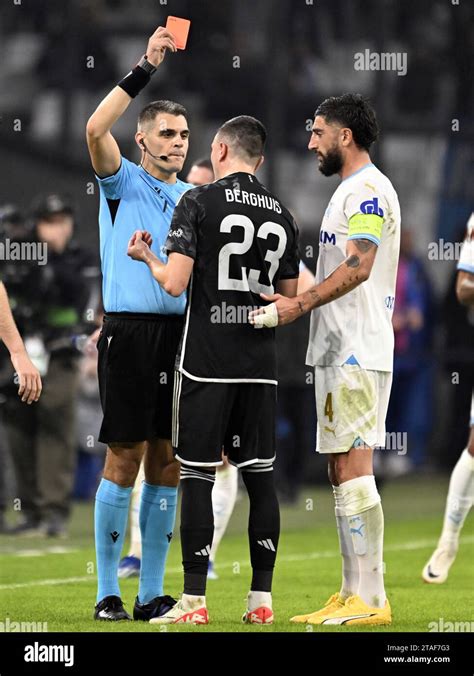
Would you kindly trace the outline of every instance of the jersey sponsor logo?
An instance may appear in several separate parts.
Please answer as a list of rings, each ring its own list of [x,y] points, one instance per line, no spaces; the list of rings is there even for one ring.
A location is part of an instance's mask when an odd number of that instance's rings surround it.
[[[384,302],[387,309],[392,310],[394,306],[395,298],[394,296],[390,296],[390,295],[386,297],[385,298]]]
[[[320,243],[325,244],[329,244],[336,245],[336,235],[335,233],[331,233],[325,230],[321,230],[319,239]]]
[[[379,207],[378,197],[374,197],[372,200],[368,200],[361,203],[359,208],[360,208],[361,213],[366,214],[370,214],[377,215],[383,218],[384,214],[383,208]]]
[[[177,228],[179,229],[175,230],[170,229],[168,233],[168,237],[174,237],[179,239],[179,238],[183,237],[185,233],[184,232],[182,228]]]

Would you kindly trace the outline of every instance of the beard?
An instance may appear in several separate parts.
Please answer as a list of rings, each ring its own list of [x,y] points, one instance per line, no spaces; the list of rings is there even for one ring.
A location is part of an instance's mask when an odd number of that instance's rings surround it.
[[[342,170],[343,164],[343,160],[341,152],[337,146],[334,146],[327,152],[325,157],[321,157],[319,165],[319,170],[324,176],[328,177],[338,173]]]

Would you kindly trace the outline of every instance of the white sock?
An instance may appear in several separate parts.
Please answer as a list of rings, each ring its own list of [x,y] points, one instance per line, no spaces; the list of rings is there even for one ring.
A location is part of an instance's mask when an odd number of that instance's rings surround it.
[[[221,468],[217,468],[215,481],[212,492],[212,501],[214,517],[214,533],[210,556],[210,561],[214,562],[218,547],[225,532],[236,501],[238,482],[238,472],[237,468],[230,464]]]
[[[183,593],[181,598],[184,609],[194,609],[206,606],[206,597],[204,596],[192,595]]]
[[[142,487],[144,479],[144,464],[142,461],[132,492],[129,515],[130,525],[130,546],[128,556],[132,556],[142,559],[142,549],[141,534],[139,522],[139,516],[141,496]]]
[[[357,594],[359,582],[359,563],[353,547],[348,521],[345,510],[342,490],[340,486],[333,486],[333,490],[335,501],[335,513],[340,547],[340,551],[342,556],[342,582],[340,594],[345,601],[349,596]]]
[[[457,549],[460,532],[464,523],[466,517],[474,501],[474,457],[470,455],[466,448],[462,453],[452,472],[450,480],[445,512],[443,528],[439,543],[446,546],[450,549]]]
[[[248,595],[247,606],[249,611],[253,611],[263,605],[272,608],[272,597],[271,592],[250,591]]]
[[[383,544],[384,522],[380,498],[373,475],[367,475],[344,482],[340,486],[342,492],[355,554],[358,560],[359,568],[359,585],[357,593],[368,606],[379,608],[384,607],[386,599],[383,575]]]

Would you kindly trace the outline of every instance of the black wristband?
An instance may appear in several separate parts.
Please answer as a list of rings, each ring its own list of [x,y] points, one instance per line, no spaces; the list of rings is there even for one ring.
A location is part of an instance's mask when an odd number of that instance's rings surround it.
[[[123,78],[118,84],[130,97],[135,98],[139,93],[150,81],[150,75],[137,64],[130,73]]]

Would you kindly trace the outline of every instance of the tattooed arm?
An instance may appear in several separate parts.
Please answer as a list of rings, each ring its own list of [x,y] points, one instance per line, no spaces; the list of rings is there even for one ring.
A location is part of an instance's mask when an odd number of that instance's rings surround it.
[[[377,245],[365,239],[348,240],[346,249],[347,257],[327,278],[304,293],[297,297],[301,314],[339,298],[355,288],[368,279],[374,262],[377,249]]]
[[[305,292],[290,299],[279,295],[264,297],[268,300],[274,301],[278,314],[278,325],[288,324],[315,308],[319,307],[339,298],[352,290],[369,278],[377,250],[377,245],[366,239],[348,240],[346,250],[347,257],[328,277]],[[251,323],[254,316],[261,313],[264,308],[251,313],[250,319]]]

